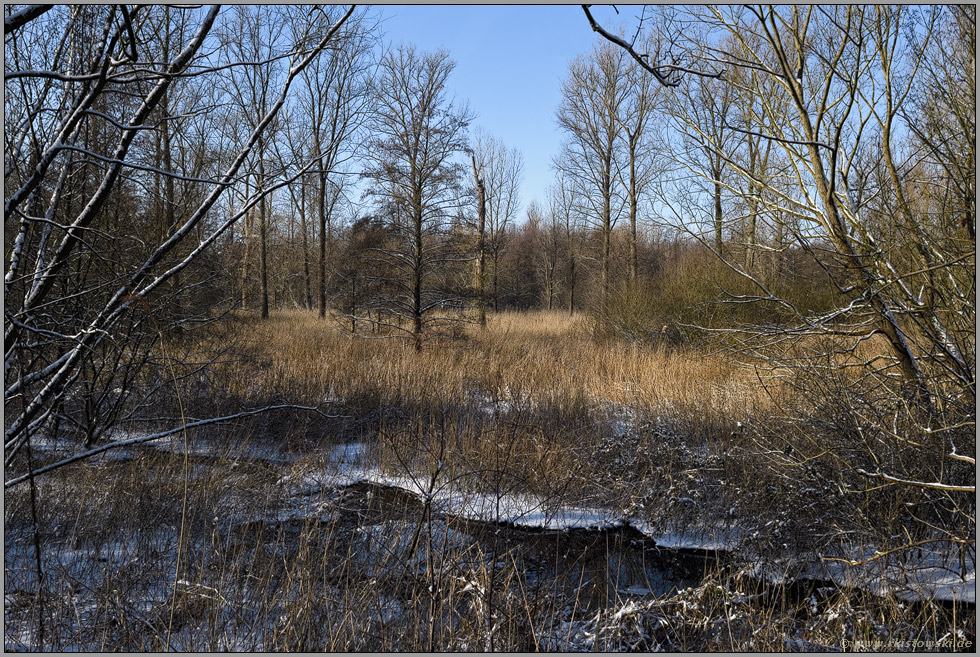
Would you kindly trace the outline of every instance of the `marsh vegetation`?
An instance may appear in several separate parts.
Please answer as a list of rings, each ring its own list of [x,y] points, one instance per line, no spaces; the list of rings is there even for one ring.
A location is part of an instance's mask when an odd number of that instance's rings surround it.
[[[4,647],[13,650],[364,650],[385,651],[970,649],[975,641],[976,528],[975,10],[971,7],[800,6],[644,8],[635,23],[611,31],[599,9],[586,7],[582,18],[601,35],[568,66],[554,113],[563,139],[546,197],[522,204],[522,151],[473,124],[475,112],[452,94],[453,54],[382,42],[382,22],[370,7],[6,6],[5,11],[5,484]]]

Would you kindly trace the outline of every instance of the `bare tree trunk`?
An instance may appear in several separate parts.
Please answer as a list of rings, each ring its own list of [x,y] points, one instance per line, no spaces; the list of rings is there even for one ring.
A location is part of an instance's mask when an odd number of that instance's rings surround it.
[[[784,221],[780,220],[776,222],[775,243],[775,248],[770,252],[771,256],[772,280],[777,280],[783,275],[782,266],[782,256],[785,239],[786,226]]]
[[[554,276],[555,262],[552,258],[552,254],[549,254],[548,258],[547,267],[545,271],[545,287],[547,302],[547,310],[553,310],[554,285]]]
[[[961,225],[965,227],[971,240],[976,240],[975,218],[976,212],[975,213],[976,200],[974,191],[968,186],[963,195],[964,197],[964,206],[965,208]]]
[[[604,309],[608,300],[610,283],[610,263],[612,216],[612,157],[608,154],[603,161],[602,183],[601,190],[603,203],[601,220],[602,234],[601,271],[602,304]],[[613,150],[610,146],[609,153]]]
[[[466,303],[454,289],[474,255],[463,251],[458,237],[458,213],[460,174],[466,174],[454,164],[461,153],[470,151],[465,129],[471,117],[466,109],[457,109],[447,97],[444,82],[454,65],[445,52],[419,54],[412,46],[400,46],[383,56],[372,91],[374,107],[369,125],[372,135],[365,149],[370,160],[367,175],[377,183],[367,192],[379,200],[379,210],[387,224],[377,236],[381,244],[371,248],[375,271],[370,285],[379,291],[373,304],[388,317],[384,332],[400,332],[413,341],[416,350],[421,350],[430,328],[460,322],[463,318],[449,311]]]
[[[164,176],[164,234],[169,236],[171,230],[175,228],[177,223],[176,212],[176,199],[173,176]],[[161,127],[162,131],[163,163],[163,169],[168,172],[173,171],[173,167],[171,147],[171,122],[163,121]],[[173,295],[174,311],[176,317],[183,316],[182,291],[179,272],[172,277],[170,284]],[[168,113],[166,94],[161,104],[164,114]]]
[[[747,268],[751,271],[753,270],[755,251],[755,242],[757,218],[759,203],[760,186],[756,184],[751,178],[748,184],[748,226],[746,238],[746,247],[745,260]],[[754,136],[749,135],[746,140],[749,153],[749,172],[754,176],[761,175],[758,148],[758,143]]]
[[[712,171],[715,181],[713,185],[714,211],[714,238],[716,251],[719,255],[723,254],[723,244],[722,233],[723,221],[722,202],[721,198],[722,188],[720,181],[720,177],[721,173],[719,168]]]
[[[904,377],[915,384],[918,398],[928,404],[930,395],[923,375],[905,332],[899,324],[892,306],[880,290],[880,280],[875,274],[864,255],[856,251],[846,229],[831,183],[831,178],[826,169],[817,145],[819,137],[811,120],[809,109],[799,101],[796,107],[801,126],[801,132],[811,142],[806,146],[815,185],[824,207],[827,234],[836,251],[847,258],[847,263],[852,273],[854,283],[866,290],[865,298],[875,313],[874,325],[885,335],[892,347]],[[789,84],[800,84],[795,79]]]
[[[267,319],[269,315],[268,282],[267,257],[267,222],[266,199],[262,198],[259,203],[260,241],[260,265],[261,299],[261,319]],[[258,187],[260,193],[264,192],[264,160],[260,156],[259,165],[259,178]],[[263,153],[260,140],[259,153]]]
[[[318,200],[319,225],[319,317],[326,318],[327,292],[326,272],[327,250],[327,232],[326,227],[327,223],[326,192],[327,177],[322,168],[322,158],[321,160],[319,178]]]
[[[605,305],[609,295],[611,280],[610,272],[611,232],[616,219],[613,215],[612,202],[619,140],[622,133],[621,119],[628,83],[623,57],[616,51],[606,45],[599,45],[594,50],[590,58],[577,60],[570,66],[568,77],[562,86],[562,100],[557,113],[558,122],[569,138],[565,146],[561,161],[567,173],[591,191],[583,195],[597,229],[601,231],[600,271],[601,305]]]
[[[629,255],[628,276],[630,284],[635,284],[637,277],[638,264],[637,249],[637,231],[636,227],[638,210],[638,195],[636,173],[636,160],[635,145],[631,143],[630,147],[629,162],[630,171],[629,192],[629,201],[630,205],[629,214],[630,223],[629,242]]]
[[[571,316],[574,312],[576,281],[576,259],[574,254],[571,253],[569,263],[570,271],[569,275],[570,289],[568,310]]]
[[[351,276],[351,301],[350,308],[351,330],[351,336],[356,335],[357,321],[357,276]],[[370,320],[370,310],[367,314]]]
[[[414,251],[413,256],[413,306],[412,310],[414,323],[413,327],[414,343],[416,351],[422,351],[422,330],[423,326],[422,307],[422,291],[423,265],[422,261],[423,251],[423,211],[420,189],[416,189],[413,204]]]
[[[22,349],[35,350],[36,339],[22,345],[19,333],[5,335],[6,369],[18,366],[5,391],[5,408],[13,408],[20,397],[21,416],[9,420],[5,435],[5,465],[9,465],[36,427],[67,399],[79,399],[80,406],[93,399],[92,365],[110,372],[101,398],[116,394],[113,370],[120,371],[123,400],[130,375],[153,377],[153,371],[143,369],[154,350],[153,328],[144,331],[146,313],[163,307],[159,293],[177,273],[212,255],[211,246],[242,216],[212,213],[222,194],[233,186],[259,135],[269,127],[287,100],[290,83],[327,45],[352,10],[315,44],[281,44],[290,66],[273,107],[260,116],[241,147],[214,154],[224,172],[178,201],[186,210],[174,212],[182,222],[169,228],[166,241],[156,244],[153,230],[140,235],[147,252],[131,252],[123,262],[110,259],[133,241],[122,233],[118,244],[106,243],[117,235],[105,234],[119,212],[123,219],[144,192],[155,187],[143,174],[132,174],[131,168],[156,177],[164,175],[145,167],[152,142],[139,144],[140,154],[130,152],[139,135],[161,127],[154,115],[170,85],[179,80],[224,80],[227,74],[208,67],[225,59],[219,39],[207,39],[220,10],[214,6],[195,19],[197,10],[187,9],[188,20],[201,23],[170,61],[163,61],[158,50],[134,35],[147,35],[149,28],[132,30],[132,20],[119,21],[116,8],[105,9],[104,46],[96,45],[95,76],[92,80],[75,78],[71,72],[65,73],[66,97],[83,99],[60,125],[31,122],[41,131],[36,143],[51,144],[21,187],[4,202],[9,215],[39,184],[50,190],[52,181],[45,180],[52,162],[69,148],[83,148],[97,165],[80,168],[73,184],[81,212],[74,216],[57,216],[64,238],[27,297],[19,290],[5,299],[25,298],[20,308],[6,307],[9,316],[21,318],[17,328],[41,335],[51,333],[43,323],[31,326],[38,307],[65,332],[61,340],[47,340],[43,354],[30,357],[55,367],[25,372],[13,359]],[[181,108],[169,110],[189,123],[216,110],[207,92],[198,96],[194,89],[181,97]],[[174,151],[197,135],[171,123]],[[86,117],[85,130],[76,130],[79,118],[93,106],[117,116]],[[93,122],[104,142],[92,149],[82,140]],[[7,278],[31,283],[13,264]],[[61,287],[71,297],[53,300],[48,293]],[[202,178],[181,167],[186,183]],[[91,253],[76,254],[76,245],[91,246]],[[38,393],[25,399],[24,381]],[[110,428],[117,420],[106,415],[105,424],[96,430]],[[217,123],[203,120],[196,125],[216,130]],[[128,18],[144,13],[142,6],[133,6]],[[88,242],[90,235],[107,244],[104,251],[98,241]],[[112,80],[111,92],[105,92],[107,80]],[[248,206],[255,197],[246,197],[242,202]],[[68,27],[79,20],[72,14]],[[205,42],[208,53],[198,54]],[[132,216],[135,228],[141,217]]]
[[[764,151],[758,137],[749,134],[747,138],[747,145],[749,153],[749,171],[751,175],[748,184],[748,222],[746,256],[745,260],[750,271],[754,268],[756,261],[756,254],[759,211],[762,204],[762,197],[765,187],[765,183],[761,182],[767,176],[770,160],[772,141],[767,141]]]
[[[309,259],[308,228],[306,215],[307,209],[305,180],[301,180],[301,203],[300,210],[303,253],[304,280],[305,302],[306,310],[313,309],[312,290],[312,285]]]
[[[635,284],[638,276],[637,225],[640,196],[651,181],[653,173],[657,167],[655,163],[656,157],[650,135],[649,127],[653,117],[655,107],[654,100],[658,91],[652,86],[651,77],[634,64],[627,65],[628,86],[622,115],[619,121],[624,137],[629,168],[629,179],[625,181],[628,195],[630,227],[628,238],[628,279],[631,285]]]
[[[176,224],[174,177],[165,174],[162,181],[163,185],[163,211],[161,231],[161,242],[166,239],[170,232]],[[173,125],[168,119],[160,122],[159,131],[160,164],[163,171],[173,172],[172,146],[171,142]],[[165,61],[169,60],[171,55],[170,47],[172,38],[169,7],[164,7],[164,34],[162,40],[162,56]],[[179,274],[175,274],[169,283],[173,296],[175,316],[180,317],[183,313],[181,301],[181,287]],[[161,112],[164,117],[169,116],[169,93],[165,92],[161,98],[160,105]],[[154,180],[159,181],[162,176],[157,176]]]
[[[474,178],[477,189],[478,217],[478,265],[477,269],[479,298],[479,314],[481,327],[486,327],[486,296],[485,261],[486,257],[485,248],[486,208],[486,191],[483,180],[478,174],[475,156],[471,154]]]
[[[240,309],[244,311],[247,307],[248,273],[248,264],[250,252],[252,227],[254,219],[254,209],[249,209],[246,213],[243,230],[244,244],[242,261],[241,266],[241,286]],[[246,199],[249,195],[249,186],[247,176],[246,177]]]
[[[499,312],[499,296],[498,281],[499,259],[499,248],[494,249],[492,258],[493,264],[492,284],[493,302],[494,311],[495,313]]]

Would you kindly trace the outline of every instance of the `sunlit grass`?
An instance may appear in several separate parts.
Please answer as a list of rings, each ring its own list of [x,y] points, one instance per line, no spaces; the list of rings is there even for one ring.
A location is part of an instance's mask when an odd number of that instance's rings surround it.
[[[326,399],[338,399],[348,404],[460,403],[478,393],[492,400],[522,398],[533,404],[546,404],[562,412],[603,404],[629,405],[662,411],[665,419],[691,426],[722,420],[728,425],[766,410],[770,397],[755,384],[754,375],[723,355],[696,349],[652,347],[592,340],[585,316],[554,312],[500,313],[491,317],[487,327],[469,326],[461,339],[431,340],[420,353],[401,340],[349,337],[312,312],[291,311],[274,314],[267,322],[249,321],[243,346],[246,357],[240,361],[241,375],[230,379],[239,389],[228,391],[245,398],[297,395],[297,402],[316,404]]]

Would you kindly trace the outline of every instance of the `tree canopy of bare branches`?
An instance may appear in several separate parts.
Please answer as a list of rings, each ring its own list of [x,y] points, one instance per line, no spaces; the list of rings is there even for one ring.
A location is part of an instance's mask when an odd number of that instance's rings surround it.
[[[685,163],[714,189],[716,252],[757,291],[728,298],[731,303],[760,303],[789,314],[791,322],[757,322],[730,331],[752,355],[793,369],[815,389],[808,399],[816,405],[840,381],[837,401],[859,429],[865,447],[846,462],[871,478],[946,491],[949,506],[971,516],[954,498],[958,491],[976,489],[947,467],[949,459],[974,449],[976,340],[975,283],[975,103],[975,27],[972,7],[796,6],[695,6],[683,10],[699,28],[672,45],[725,71],[718,80],[679,76],[673,113],[704,157],[701,164]],[[815,314],[785,296],[744,260],[722,248],[721,226],[736,224],[720,216],[722,190],[748,214],[749,248],[783,249],[787,238],[807,251],[833,287],[834,307]],[[843,383],[835,370],[843,363],[860,375]],[[867,344],[884,345],[874,356],[861,356]],[[759,238],[765,233],[781,236],[767,245]]]
[[[506,233],[516,218],[520,202],[520,188],[523,172],[523,157],[516,148],[508,149],[503,143],[481,130],[477,135],[473,149],[474,165],[483,184],[486,207],[484,234],[484,249],[489,256],[490,291],[481,287],[481,296],[492,299],[494,310],[499,309],[499,270],[502,251],[505,245]]]
[[[620,160],[621,144],[621,117],[628,90],[624,57],[619,50],[610,44],[599,43],[588,58],[580,57],[571,64],[568,75],[562,86],[562,101],[557,114],[558,122],[566,137],[563,155],[558,162],[568,176],[573,177],[586,193],[582,196],[591,206],[590,218],[601,234],[602,242],[600,258],[602,276],[601,287],[604,298],[608,293],[611,285],[610,270],[611,235],[620,215],[621,196],[617,192],[617,167]]]
[[[316,33],[318,38],[279,44],[278,50],[237,54],[229,40],[220,38],[236,24],[230,15],[240,9],[107,5],[58,6],[44,12],[27,9],[8,14],[5,26],[5,390],[5,465],[9,467],[33,434],[52,421],[77,425],[89,443],[115,423],[137,378],[151,360],[151,347],[171,326],[161,320],[173,309],[167,297],[168,284],[183,273],[187,276],[177,288],[179,294],[204,286],[214,262],[203,257],[229,229],[287,180],[282,175],[262,177],[234,202],[229,190],[241,185],[245,164],[262,155],[269,135],[298,75],[325,50],[353,10],[338,13],[325,24],[322,12],[310,12],[304,34]],[[250,119],[237,142],[218,142],[226,99],[221,98],[219,81],[228,80],[229,72],[257,71],[281,62],[279,78],[264,80],[261,103],[249,108]],[[211,303],[203,303],[203,319]]]
[[[377,300],[382,310],[395,320],[388,325],[410,335],[417,350],[421,349],[427,327],[434,327],[450,319],[445,310],[462,307],[462,301],[451,285],[452,264],[469,259],[455,247],[450,228],[462,206],[462,186],[466,168],[460,157],[468,150],[467,127],[471,119],[468,109],[457,106],[449,96],[446,82],[455,65],[445,52],[422,53],[409,46],[399,46],[382,57],[379,72],[372,86],[376,107],[371,119],[371,136],[366,148],[372,160],[365,175],[374,183],[369,192],[378,202],[379,213],[394,230],[394,243],[376,252],[388,271],[389,292]]]

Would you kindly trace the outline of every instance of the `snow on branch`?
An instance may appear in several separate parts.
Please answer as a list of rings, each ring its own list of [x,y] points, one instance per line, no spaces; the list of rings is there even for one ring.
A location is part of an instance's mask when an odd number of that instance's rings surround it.
[[[55,6],[51,4],[44,4],[42,5],[29,5],[13,13],[9,16],[5,17],[4,24],[4,34],[6,35],[18,29],[24,25],[39,17]]]
[[[871,478],[880,478],[892,483],[907,485],[951,492],[960,492],[976,494],[976,486],[958,486],[936,482],[923,482],[898,478],[881,472],[875,473],[871,473],[861,469],[857,469],[858,474]]]

